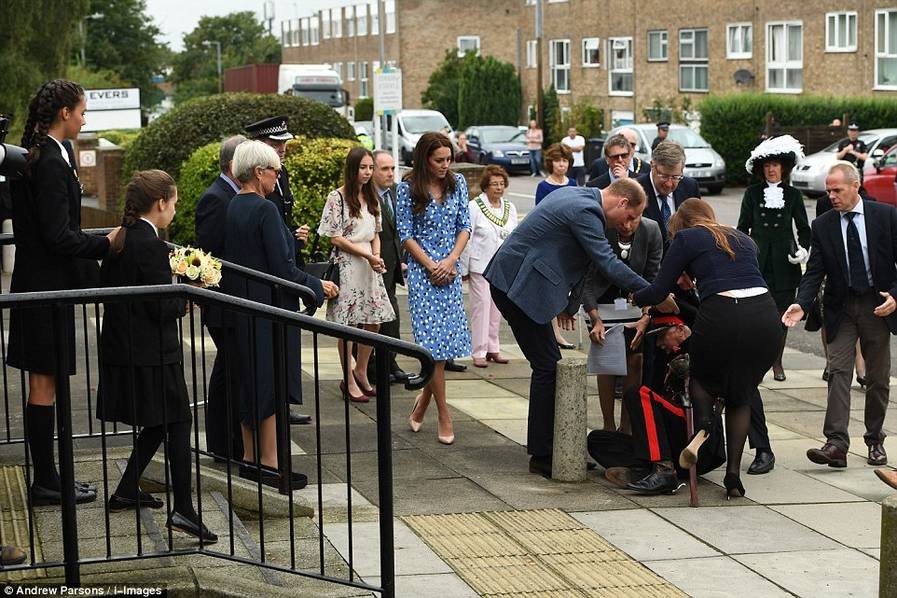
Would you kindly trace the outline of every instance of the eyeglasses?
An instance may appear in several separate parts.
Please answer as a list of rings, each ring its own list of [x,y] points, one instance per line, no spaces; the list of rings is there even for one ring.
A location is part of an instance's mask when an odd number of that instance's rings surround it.
[[[504,188],[507,186],[505,182],[501,181],[495,181],[497,182],[492,182],[488,184],[488,187],[499,188]]]
[[[612,155],[607,156],[607,160],[611,161],[622,160],[629,158],[629,154],[630,153],[626,152],[624,153]]]
[[[657,178],[661,181],[666,182],[673,181],[677,183],[684,179],[684,175],[674,175],[662,174],[655,171]]]
[[[275,175],[279,176],[281,170],[280,168],[276,168],[272,166],[267,166],[262,169],[264,170],[270,170],[274,171]]]

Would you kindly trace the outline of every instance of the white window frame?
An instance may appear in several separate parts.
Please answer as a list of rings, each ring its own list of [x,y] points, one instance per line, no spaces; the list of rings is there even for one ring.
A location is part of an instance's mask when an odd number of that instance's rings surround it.
[[[801,78],[803,82],[803,21],[774,21],[766,23],[765,58],[765,67],[766,91],[770,93],[799,94],[803,92],[803,84],[800,89],[786,87],[774,88],[770,86],[770,70],[783,70],[783,80],[787,85],[787,71],[792,70],[801,70]],[[787,54],[789,46],[788,33],[789,27],[800,26],[801,36],[801,60],[794,60],[787,56],[784,61],[772,62],[770,57],[772,50],[772,39],[771,30],[775,27],[783,27],[785,32],[784,45],[784,50]]]
[[[753,24],[749,22],[740,22],[727,24],[726,33],[726,56],[728,60],[747,59],[751,59],[753,52]],[[741,40],[745,39],[743,32],[745,29],[749,31],[747,38],[750,44],[750,49],[746,51],[743,46],[739,48],[734,48],[731,42],[731,30],[738,29],[741,34]]]
[[[288,20],[284,21],[281,21],[281,43],[283,47],[292,47],[291,31],[288,28],[292,23]]]
[[[647,32],[647,62],[667,62],[669,54],[669,39],[667,30],[651,30]],[[660,37],[659,45],[662,50],[662,56],[658,57],[651,57],[651,38],[656,35]]]
[[[308,46],[310,42],[310,18],[305,18],[300,20],[300,24],[301,46]]]
[[[385,34],[394,34],[396,31],[396,15],[395,0],[385,0],[384,5],[384,11],[386,22]]]
[[[629,97],[633,96],[633,90],[613,90],[613,78],[614,74],[630,74],[634,82],[634,45],[632,37],[612,37],[608,39],[608,47],[606,53],[606,58],[608,74],[608,95]],[[615,58],[614,51],[614,46],[617,42],[628,43],[629,47],[629,67],[615,68],[614,65]]]
[[[331,34],[332,38],[342,38],[342,8],[335,8],[331,10],[331,14],[330,18],[331,24]]]
[[[367,14],[368,12],[368,4],[360,4],[355,6],[356,24],[355,36],[360,37],[369,35]]]
[[[600,68],[601,64],[601,38],[597,37],[591,37],[587,38],[583,38],[581,43],[582,59],[582,67],[587,68]],[[588,54],[591,50],[597,53],[596,61],[592,62],[587,61]],[[587,50],[587,44],[593,45],[593,48]]]
[[[858,21],[858,13],[855,11],[840,11],[826,13],[825,18],[825,52],[830,53],[836,53],[857,52]],[[846,44],[842,46],[838,44],[839,37],[843,32]],[[851,28],[853,37],[853,44],[850,44]],[[835,44],[829,43],[833,35],[835,39]],[[840,21],[843,17],[843,23]]]
[[[319,25],[320,23],[317,14],[309,19],[310,27],[309,32],[310,41],[310,45],[315,46],[319,45]]]
[[[457,36],[456,40],[457,56],[462,59],[468,50],[462,48],[462,41],[466,42],[473,41],[475,46],[475,55],[480,57],[480,51],[481,47],[480,36]]]
[[[331,39],[331,27],[330,10],[320,10],[321,34],[321,39],[326,40]]]
[[[379,7],[378,2],[375,0],[370,3],[370,7],[369,11],[370,13],[370,34],[374,36],[379,35]]]
[[[331,66],[334,71],[338,74],[341,81],[343,81],[343,63],[341,62],[334,62]]]
[[[874,85],[874,89],[879,90],[897,90],[897,81],[893,84],[881,84],[879,81],[879,59],[897,59],[897,47],[890,48],[886,46],[890,35],[888,15],[897,12],[897,9],[879,9],[875,11],[875,43],[874,70],[875,74]],[[883,21],[884,27],[880,32],[879,21]],[[884,19],[880,19],[883,15]],[[882,46],[885,50],[881,50]]]
[[[369,64],[368,62],[358,62],[359,88],[359,93],[358,98],[365,98],[370,97]]]
[[[692,28],[690,29],[680,29],[679,34],[679,91],[693,93],[709,93],[709,30],[705,28]],[[697,56],[697,37],[699,32],[703,32],[707,39],[705,56]],[[697,78],[696,73],[703,69],[706,73],[707,88],[699,88],[696,84]],[[683,72],[691,72],[692,87],[683,87]],[[683,55],[685,50],[691,47],[691,56]]]
[[[538,62],[537,48],[538,44],[538,40],[526,40],[526,68],[537,68]]]
[[[346,81],[356,81],[356,64],[354,61],[350,61],[346,63],[347,70],[346,77]]]
[[[355,5],[344,7],[344,11],[346,26],[346,37],[355,37]]]
[[[301,22],[299,19],[295,19],[295,21],[291,21],[290,32],[293,47],[297,47],[301,46],[301,33],[300,35]],[[295,27],[292,26],[293,22],[295,22]]]
[[[570,56],[571,44],[571,39],[553,39],[549,41],[549,67],[551,78],[551,82],[558,94],[561,95],[570,94],[572,85],[570,80],[571,64]],[[564,52],[566,61],[562,63],[557,63],[557,53],[556,49],[558,44],[566,48]],[[562,90],[558,84],[558,79],[557,74],[566,70],[566,88]]]

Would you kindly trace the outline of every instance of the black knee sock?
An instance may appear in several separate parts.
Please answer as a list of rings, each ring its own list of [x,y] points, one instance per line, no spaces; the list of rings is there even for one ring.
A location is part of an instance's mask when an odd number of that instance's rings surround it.
[[[743,451],[750,424],[750,405],[744,405],[734,408],[726,408],[725,418],[727,459],[726,468],[727,474],[733,474],[740,477],[740,469]]]
[[[163,439],[163,426],[144,427],[138,436],[124,472],[116,490],[115,494],[123,498],[137,499],[137,483],[144,470],[158,449]]]
[[[26,408],[27,426],[27,433],[33,466],[33,482],[38,485],[51,490],[60,490],[59,476],[55,465],[53,444],[55,425],[55,406],[45,406],[28,403]]]
[[[189,434],[191,427],[191,421],[168,424],[168,457],[170,465],[172,486],[174,497],[174,510],[197,522],[197,516],[193,506],[191,478],[192,466]]]

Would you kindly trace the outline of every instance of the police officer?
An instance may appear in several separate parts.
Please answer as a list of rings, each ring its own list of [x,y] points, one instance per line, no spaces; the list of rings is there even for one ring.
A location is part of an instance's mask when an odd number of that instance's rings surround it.
[[[296,263],[298,267],[303,268],[305,263],[300,254],[301,249],[305,247],[311,227],[305,224],[297,227],[293,219],[293,208],[295,200],[290,187],[286,168],[282,168],[273,191],[266,197],[275,203],[285,224],[294,234],[296,241]],[[284,158],[287,141],[294,137],[288,130],[288,116],[276,116],[261,120],[246,126],[247,136],[251,139],[262,141],[276,150],[282,162]]]
[[[670,123],[665,121],[657,123],[657,135],[654,139],[651,146],[651,150],[653,151],[659,143],[667,139],[669,133]]]
[[[846,161],[854,164],[859,171],[861,186],[863,181],[863,169],[865,161],[868,157],[868,149],[865,143],[858,138],[860,128],[856,122],[851,122],[848,127],[848,137],[839,142],[837,150],[837,159]]]

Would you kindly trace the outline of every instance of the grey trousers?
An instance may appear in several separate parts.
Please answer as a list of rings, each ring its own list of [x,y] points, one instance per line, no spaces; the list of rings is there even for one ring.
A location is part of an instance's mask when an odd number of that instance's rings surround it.
[[[859,296],[850,296],[846,303],[843,317],[834,340],[827,343],[829,371],[827,406],[823,432],[828,442],[846,451],[849,446],[848,426],[850,418],[850,388],[853,376],[857,338],[866,362],[865,431],[864,438],[867,445],[881,443],[885,437],[882,430],[889,399],[890,331],[884,319],[873,314],[873,310],[880,304],[881,298],[875,291]]]

